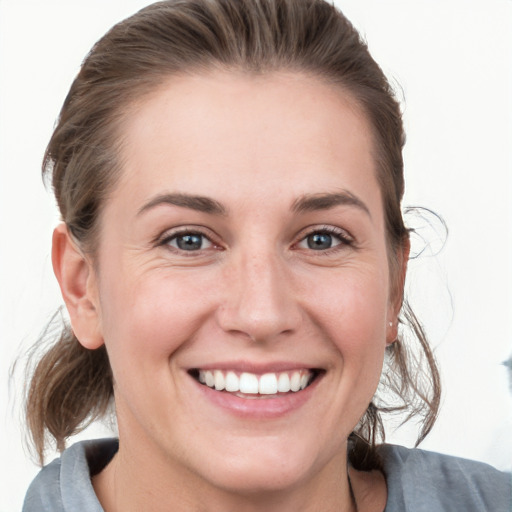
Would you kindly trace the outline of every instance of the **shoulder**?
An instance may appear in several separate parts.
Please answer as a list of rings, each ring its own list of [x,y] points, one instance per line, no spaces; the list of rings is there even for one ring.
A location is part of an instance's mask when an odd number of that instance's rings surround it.
[[[55,460],[43,468],[32,482],[25,497],[23,508],[23,512],[50,511],[60,512],[64,510],[61,497],[60,488],[60,470],[61,462],[60,458]]]
[[[388,505],[385,512],[412,510],[419,512],[424,510],[477,512],[488,511],[512,511],[512,476],[508,473],[502,472],[486,464],[418,449],[408,449],[400,446],[384,445],[378,448],[381,455],[388,488]]]
[[[23,512],[63,512],[79,510],[83,512],[102,512],[102,509],[96,497],[91,481],[91,475],[101,470],[110,460],[117,450],[117,440],[108,439],[104,440],[79,442],[64,451],[60,458],[56,459],[42,469],[30,485],[24,500]]]

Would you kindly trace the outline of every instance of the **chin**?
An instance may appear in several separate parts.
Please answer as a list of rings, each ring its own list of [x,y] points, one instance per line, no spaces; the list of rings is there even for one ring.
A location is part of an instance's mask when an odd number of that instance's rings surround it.
[[[216,472],[211,477],[211,481],[216,487],[232,494],[248,495],[274,494],[290,490],[299,485],[306,479],[307,472],[303,470],[305,468],[290,467],[286,463],[281,465],[272,467],[266,464],[252,462],[242,463],[224,468]]]
[[[249,449],[238,448],[230,453],[221,453],[214,455],[210,451],[208,465],[203,467],[203,479],[210,482],[215,487],[234,494],[247,495],[267,493],[270,495],[291,490],[314,478],[328,462],[335,450],[331,451],[329,456],[324,456],[307,447],[304,443],[276,442],[276,438],[270,439],[254,440]]]

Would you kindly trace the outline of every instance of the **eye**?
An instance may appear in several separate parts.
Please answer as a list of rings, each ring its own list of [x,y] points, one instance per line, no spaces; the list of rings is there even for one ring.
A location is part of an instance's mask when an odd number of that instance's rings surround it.
[[[328,249],[340,243],[338,239],[337,241],[331,234],[327,233],[313,233],[315,234],[308,235],[305,240],[309,249],[318,250],[323,250]]]
[[[182,251],[198,251],[208,249],[213,247],[213,243],[204,234],[195,232],[181,232],[168,237],[162,241],[162,245],[167,245]]]
[[[329,228],[318,229],[310,232],[298,243],[298,247],[302,249],[308,249],[316,251],[326,251],[340,245],[351,245],[353,242],[351,238],[344,231],[329,227]]]

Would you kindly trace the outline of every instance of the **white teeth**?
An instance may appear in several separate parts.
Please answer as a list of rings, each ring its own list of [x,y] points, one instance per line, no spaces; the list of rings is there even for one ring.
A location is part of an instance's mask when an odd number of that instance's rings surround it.
[[[290,381],[290,385],[291,391],[296,392],[300,390],[300,383],[301,377],[299,372],[294,372],[291,377]]]
[[[256,375],[248,373],[242,373],[240,377],[240,384],[239,382],[240,389],[239,389],[241,393],[253,394],[257,394],[259,389],[258,378]]]
[[[224,389],[225,387],[225,381],[224,374],[219,370],[215,370],[214,373],[214,383],[215,389],[219,391]]]
[[[206,385],[209,387],[213,387],[215,382],[213,374],[211,371],[206,371],[205,373]]]
[[[297,392],[306,388],[313,378],[313,373],[308,370],[299,370],[291,372],[269,373],[261,375],[245,372],[239,376],[233,371],[226,372],[217,369],[215,370],[198,370],[198,381],[218,391],[225,391],[233,393],[240,393],[246,395],[276,395],[279,393]]]
[[[290,379],[288,374],[286,373],[282,373],[279,375],[278,384],[278,391],[281,392],[289,392],[291,388],[290,385]]]
[[[277,378],[275,373],[268,373],[261,376],[259,382],[259,394],[276,394],[278,390]]]
[[[239,383],[239,379],[237,375],[233,372],[228,372],[226,376],[225,387],[226,391],[231,392],[237,392],[240,390]]]

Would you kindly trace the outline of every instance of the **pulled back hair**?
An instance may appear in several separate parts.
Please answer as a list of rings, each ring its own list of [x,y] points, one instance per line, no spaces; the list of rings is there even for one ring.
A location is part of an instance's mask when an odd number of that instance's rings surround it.
[[[121,172],[120,151],[122,122],[133,104],[149,94],[172,75],[205,72],[212,69],[234,70],[254,74],[287,71],[311,75],[336,85],[350,97],[366,116],[373,131],[377,178],[382,192],[393,293],[401,294],[403,285],[398,278],[399,256],[408,243],[409,234],[402,217],[401,202],[404,190],[402,150],[405,141],[400,107],[383,72],[371,56],[366,45],[349,21],[333,5],[321,0],[170,0],[150,5],[114,27],[95,45],[87,56],[66,98],[44,158],[43,175],[51,182],[63,221],[80,247],[94,256],[101,211]],[[106,414],[113,399],[113,379],[105,347],[91,351],[82,346],[65,323],[56,336],[57,340],[36,365],[28,390],[26,405],[28,425],[37,454],[42,463],[47,442],[53,438],[59,451],[64,448],[66,439]],[[376,445],[385,438],[382,414],[402,412],[409,418],[418,414],[420,423],[418,443],[428,434],[436,418],[440,394],[439,373],[421,325],[404,301],[400,318],[399,338],[387,350],[384,369],[377,394],[351,436],[351,461],[356,468],[368,470],[380,467]]]

